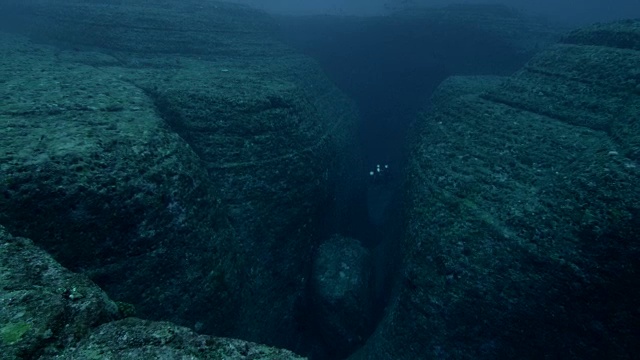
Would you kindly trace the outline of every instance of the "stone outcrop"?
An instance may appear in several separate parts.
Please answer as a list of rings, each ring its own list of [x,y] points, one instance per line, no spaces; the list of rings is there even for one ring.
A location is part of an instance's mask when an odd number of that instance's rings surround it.
[[[635,333],[640,316],[636,307],[640,298],[639,282],[640,182],[640,59],[638,22],[630,21],[589,27],[569,34],[564,40],[533,58],[522,70],[503,80],[480,78],[452,78],[443,83],[434,98],[434,108],[418,120],[408,172],[408,219],[403,250],[404,267],[399,282],[399,290],[375,334],[353,359],[498,359],[531,358],[630,359],[640,351]]]
[[[5,81],[2,89],[3,103],[0,118],[2,139],[0,220],[12,233],[31,238],[72,271],[81,271],[101,285],[113,298],[136,304],[142,314],[184,313],[185,295],[210,296],[193,294],[194,289],[205,292],[224,287],[224,281],[231,281],[230,264],[225,260],[233,250],[225,233],[226,221],[211,183],[196,154],[156,113],[151,99],[140,89],[92,66],[63,59],[56,60],[56,50],[45,46],[34,46],[21,39],[3,42],[2,76]],[[219,305],[229,310],[218,295]],[[206,260],[202,254],[212,254]]]
[[[237,359],[287,360],[301,358],[290,352],[240,340],[199,335],[188,329],[170,323],[148,321],[130,317],[120,320],[125,314],[130,305],[112,302],[106,294],[85,276],[73,273],[64,268],[45,252],[28,239],[13,236],[0,226],[0,350],[2,359],[90,359],[99,358],[140,359],[144,358]]]
[[[73,345],[80,339],[87,335],[91,328],[105,322],[117,319],[120,315],[116,304],[110,300],[104,292],[84,276],[72,273],[58,264],[52,257],[37,247],[29,239],[12,236],[0,225],[0,356],[4,359],[32,359],[44,353],[53,351],[57,348]]]

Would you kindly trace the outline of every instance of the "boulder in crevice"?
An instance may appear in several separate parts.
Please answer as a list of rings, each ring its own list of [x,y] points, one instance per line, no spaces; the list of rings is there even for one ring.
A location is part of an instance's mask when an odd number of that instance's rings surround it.
[[[322,358],[343,358],[363,343],[372,330],[374,317],[373,266],[370,252],[362,246],[358,240],[336,234],[319,246],[314,257],[311,284],[312,289],[310,295],[310,312],[314,322],[313,331],[324,344]]]

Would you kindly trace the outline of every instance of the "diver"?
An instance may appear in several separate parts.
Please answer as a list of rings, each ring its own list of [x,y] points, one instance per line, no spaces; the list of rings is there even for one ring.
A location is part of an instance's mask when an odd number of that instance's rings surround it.
[[[391,174],[390,169],[388,164],[381,165],[377,164],[373,170],[369,171],[369,177],[371,184],[376,185],[386,185],[390,183],[391,178]]]

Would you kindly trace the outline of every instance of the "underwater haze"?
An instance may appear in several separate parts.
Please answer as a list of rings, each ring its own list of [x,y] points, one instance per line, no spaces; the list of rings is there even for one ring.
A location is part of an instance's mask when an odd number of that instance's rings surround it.
[[[521,1],[263,0],[0,0],[0,359],[275,359],[349,360],[462,359],[635,359],[640,353],[640,9],[638,1]]]
[[[393,11],[418,7],[436,7],[454,4],[501,4],[531,13],[533,15],[541,15],[556,21],[564,21],[574,23],[583,23],[640,17],[640,2],[632,0],[586,0],[582,1],[568,0],[510,0],[494,1],[472,0],[328,0],[324,1],[312,0],[234,0],[240,3],[244,3],[277,13],[304,15],[325,13],[347,15],[360,15],[365,16],[385,14]]]

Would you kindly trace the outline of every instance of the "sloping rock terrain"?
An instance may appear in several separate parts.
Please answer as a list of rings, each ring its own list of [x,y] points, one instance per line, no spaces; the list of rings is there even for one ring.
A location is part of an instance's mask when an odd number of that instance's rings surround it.
[[[139,89],[93,67],[55,59],[55,50],[47,47],[36,47],[20,39],[8,40],[3,43],[2,76],[4,80],[2,112],[0,116],[2,139],[2,200],[0,204],[0,222],[14,233],[30,237],[63,264],[74,270],[81,271],[102,285],[114,298],[138,305],[142,314],[179,313],[186,294],[222,286],[219,278],[229,264],[224,261],[232,247],[224,244],[229,238],[224,235],[224,217],[207,175],[195,153],[155,113],[152,100]],[[207,260],[201,254],[212,254]]]
[[[351,165],[346,143],[356,116],[351,104],[327,81],[314,63],[270,39],[268,17],[244,7],[214,2],[138,1],[127,2],[55,1],[6,1],[0,6],[3,16],[14,19],[12,30],[27,35],[29,40],[3,35],[1,67],[0,154],[0,222],[15,234],[31,238],[65,266],[89,276],[114,299],[134,304],[140,316],[174,321],[207,332],[295,348],[301,340],[294,315],[304,291],[312,248],[318,240],[316,222],[325,205],[329,207],[338,179],[345,189],[353,185],[343,171]]]
[[[408,221],[403,249],[404,267],[395,298],[377,331],[353,359],[513,359],[517,358],[610,359],[632,359],[640,350],[637,334],[640,294],[639,259],[640,209],[640,22],[630,21],[592,26],[569,34],[559,43],[535,57],[520,71],[502,81],[482,78],[452,78],[443,83],[434,98],[434,108],[418,120],[408,172]]]

